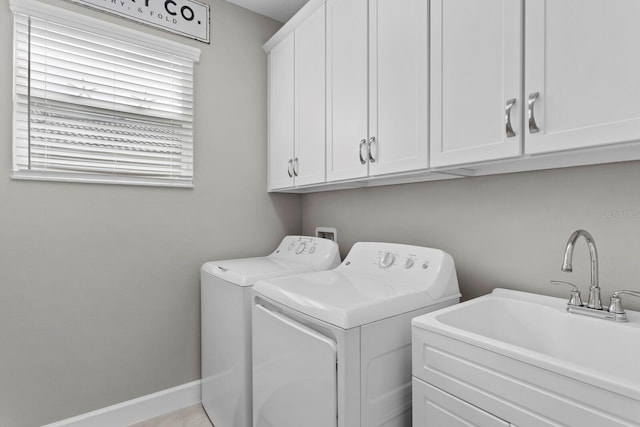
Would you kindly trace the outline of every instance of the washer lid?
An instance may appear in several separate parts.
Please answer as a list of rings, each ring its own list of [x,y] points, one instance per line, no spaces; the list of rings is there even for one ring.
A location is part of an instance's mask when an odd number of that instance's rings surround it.
[[[201,273],[215,276],[239,286],[251,286],[258,280],[286,275],[334,268],[339,265],[340,261],[338,246],[335,242],[325,239],[306,236],[290,236],[285,236],[275,251],[268,256],[207,262],[202,266]]]
[[[251,286],[258,280],[277,277],[284,275],[314,271],[314,267],[308,264],[290,261],[273,257],[256,257],[254,258],[249,258],[217,261],[205,263],[201,268],[202,274],[207,274],[215,276],[232,283],[241,286]]]

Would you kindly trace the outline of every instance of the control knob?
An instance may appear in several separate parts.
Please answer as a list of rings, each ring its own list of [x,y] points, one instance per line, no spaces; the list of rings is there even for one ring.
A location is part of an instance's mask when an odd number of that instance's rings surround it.
[[[296,254],[299,254],[303,253],[306,247],[306,243],[302,242],[298,245],[298,246],[295,251]]]
[[[380,258],[379,266],[382,268],[387,268],[391,266],[394,262],[395,260],[395,256],[393,253],[389,252],[385,252],[381,259]]]

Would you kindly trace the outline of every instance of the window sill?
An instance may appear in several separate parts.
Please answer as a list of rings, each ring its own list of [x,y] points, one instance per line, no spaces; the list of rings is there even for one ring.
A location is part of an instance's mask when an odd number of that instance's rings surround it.
[[[73,174],[49,172],[21,171],[12,171],[11,178],[17,180],[28,180],[83,183],[128,185],[141,186],[152,186],[182,188],[194,188],[193,180],[165,179],[142,177],[113,176],[96,174],[82,174],[82,176],[77,176]]]

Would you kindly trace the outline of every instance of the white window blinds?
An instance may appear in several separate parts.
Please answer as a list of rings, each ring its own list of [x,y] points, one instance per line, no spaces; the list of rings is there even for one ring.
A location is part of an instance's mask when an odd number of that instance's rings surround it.
[[[59,9],[38,4],[36,11],[20,6],[34,4],[25,0],[11,3],[14,12],[15,50],[14,134],[13,177],[20,178],[179,186],[193,186],[193,63],[199,58],[199,50]]]

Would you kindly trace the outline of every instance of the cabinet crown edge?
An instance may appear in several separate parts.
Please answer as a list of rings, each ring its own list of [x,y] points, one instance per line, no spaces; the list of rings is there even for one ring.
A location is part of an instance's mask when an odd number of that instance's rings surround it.
[[[327,1],[325,0],[309,0],[299,11],[276,32],[263,46],[264,51],[268,54],[271,50],[290,34],[295,31],[296,28],[309,17]]]

